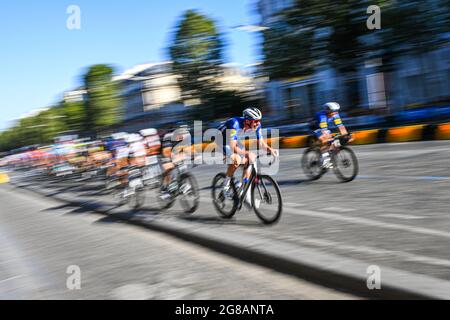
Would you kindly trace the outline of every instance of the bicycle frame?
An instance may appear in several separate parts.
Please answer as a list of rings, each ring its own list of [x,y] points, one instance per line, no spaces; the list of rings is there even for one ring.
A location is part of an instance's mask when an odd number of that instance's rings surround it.
[[[243,192],[239,199],[238,210],[241,210],[247,193],[258,175],[258,167],[257,162],[260,156],[258,155],[256,158],[254,163],[250,164],[249,165],[246,170],[251,170],[251,173],[250,178],[246,185],[243,186]],[[264,184],[264,181],[262,181],[263,187],[266,188]],[[272,164],[272,163],[273,162],[269,163]]]
[[[239,199],[238,210],[241,210],[246,196],[249,191],[250,187],[251,187],[253,182],[257,175],[257,168],[255,164],[250,164],[248,168],[245,170],[249,170],[251,166],[251,173],[249,181],[242,187],[244,188],[242,194]]]

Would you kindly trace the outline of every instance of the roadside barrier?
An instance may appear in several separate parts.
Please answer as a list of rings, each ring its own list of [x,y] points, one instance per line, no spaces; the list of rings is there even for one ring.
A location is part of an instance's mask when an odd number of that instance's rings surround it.
[[[9,181],[9,176],[5,173],[0,173],[0,184],[8,183]]]
[[[435,132],[434,139],[437,140],[450,140],[450,123],[443,123],[445,124],[441,124],[436,127]]]
[[[357,131],[353,131],[352,133],[356,140],[350,144],[357,145],[361,145],[381,143],[408,142],[417,141],[440,140],[450,140],[450,123],[442,123],[444,124],[431,125],[425,124],[382,129],[373,129]],[[302,135],[300,136],[280,137],[280,149],[297,148],[301,148],[309,145],[309,135]]]
[[[430,125],[425,124],[419,125],[406,126],[383,129],[372,129],[351,132],[356,140],[350,144],[355,145],[362,145],[382,143],[391,143],[436,140],[450,140],[450,123],[442,123],[444,124]],[[267,139],[268,144],[272,145],[273,142],[277,141],[280,149],[306,148],[310,143],[310,136],[306,135],[299,135],[297,136],[293,136]],[[204,151],[209,145],[209,149],[215,147],[209,142],[205,142],[201,144],[196,144],[192,146],[192,151],[199,152]],[[244,141],[244,145],[248,148],[250,141]]]
[[[372,130],[358,131],[353,133],[353,135],[355,139],[351,144],[356,145],[373,144],[377,143],[378,139],[379,129],[374,129]]]
[[[424,129],[427,125],[417,125],[413,126],[409,126],[394,128],[387,129],[386,142],[403,142],[418,141],[422,140]]]

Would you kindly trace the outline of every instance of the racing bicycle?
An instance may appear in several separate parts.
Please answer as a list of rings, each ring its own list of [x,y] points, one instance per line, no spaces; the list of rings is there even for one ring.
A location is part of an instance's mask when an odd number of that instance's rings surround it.
[[[354,180],[358,174],[359,170],[358,160],[352,149],[347,146],[350,135],[345,135],[335,134],[330,142],[331,146],[329,153],[330,153],[331,161],[333,165],[333,170],[338,179],[342,182],[350,182]],[[305,174],[309,179],[311,181],[320,179],[328,170],[322,166],[322,156],[319,143],[315,143],[305,151],[302,158],[302,167]]]
[[[113,176],[107,178],[106,183],[106,188],[111,194],[117,207],[128,203],[135,210],[139,209],[143,206],[145,199],[144,191],[145,187],[143,179],[143,173],[141,168],[133,166],[129,166],[129,167],[122,169]],[[126,182],[121,181],[126,179]]]
[[[241,210],[248,192],[251,192],[251,205],[258,218],[265,224],[269,225],[278,222],[281,216],[283,207],[280,189],[276,181],[271,176],[261,174],[258,168],[257,162],[259,156],[258,154],[256,161],[245,170],[251,170],[251,175],[249,181],[238,188],[236,180],[233,178],[230,182],[230,189],[226,192],[224,191],[225,173],[220,173],[215,176],[212,183],[212,193],[213,205],[222,217],[226,219],[230,219],[234,216],[236,212]],[[269,167],[275,159],[273,155]]]
[[[185,213],[190,214],[194,213],[198,208],[200,200],[200,196],[198,184],[194,176],[189,172],[188,165],[185,160],[182,161],[174,162],[175,168],[170,171],[175,174],[168,186],[163,183],[166,173],[161,176],[161,181],[157,198],[162,210],[171,208],[174,204],[177,198],[178,198]]]

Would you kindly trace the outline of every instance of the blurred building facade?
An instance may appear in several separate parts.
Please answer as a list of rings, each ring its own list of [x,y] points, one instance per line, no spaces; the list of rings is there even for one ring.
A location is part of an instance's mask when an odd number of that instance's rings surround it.
[[[257,89],[257,85],[251,73],[242,68],[238,64],[230,63],[222,65],[222,74],[216,80],[218,84],[219,89],[225,91],[234,91],[242,93],[250,92],[253,93]]]
[[[355,92],[358,96],[360,103],[358,107],[369,110],[383,110],[389,112],[397,112],[414,105],[432,105],[436,102],[450,100],[450,46],[448,45],[440,49],[425,53],[421,55],[406,55],[395,61],[396,69],[390,74],[388,80],[386,75],[378,71],[382,63],[381,59],[367,60],[364,64],[359,66],[354,78],[358,83],[359,92]],[[347,99],[344,86],[345,82],[352,79],[344,78],[329,66],[321,66],[312,76],[299,79],[286,79],[282,81],[267,81],[265,88],[265,98],[273,118],[309,117],[321,108],[322,104],[328,101],[338,101],[343,105],[344,109],[348,109],[350,103]],[[269,28],[278,21],[275,14],[293,5],[294,0],[258,0],[257,5],[261,20],[261,26]]]
[[[166,62],[138,64],[111,79],[118,84],[122,118],[117,130],[134,132],[150,126],[161,127],[186,120],[186,112],[197,106],[201,101],[183,101],[181,90],[177,82],[178,76],[172,73],[171,61]],[[218,89],[223,91],[236,92],[243,97],[263,94],[262,85],[255,80],[251,72],[235,64],[231,63],[222,65],[220,77],[214,78]],[[87,92],[84,87],[79,87],[62,93],[64,102],[73,103],[87,101]]]
[[[177,110],[182,111],[184,106],[181,100],[181,92],[177,84],[177,77],[171,73],[171,66],[170,62],[163,62],[159,63],[152,63],[137,65],[126,71],[122,74],[113,78],[113,81],[118,81],[121,89],[120,95],[123,105],[124,120],[126,121],[153,110],[164,108],[168,110]]]
[[[155,127],[185,120],[186,116],[186,111],[190,108],[194,108],[200,101],[183,101],[181,90],[177,82],[178,76],[172,73],[171,62],[150,63],[137,65],[117,76],[112,79],[120,84],[120,96],[123,108],[123,123],[119,129],[132,132],[148,127],[150,124]],[[228,91],[234,91],[243,95],[248,94],[255,94],[257,91],[256,85],[251,74],[247,72],[235,64],[223,64],[221,75],[215,79],[219,90]]]

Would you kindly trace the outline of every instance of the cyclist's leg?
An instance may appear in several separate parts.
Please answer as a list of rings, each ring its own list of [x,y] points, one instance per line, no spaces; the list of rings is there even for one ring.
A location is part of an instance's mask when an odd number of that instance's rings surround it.
[[[120,158],[118,159],[116,175],[119,179],[119,182],[123,185],[127,184],[128,182],[128,172],[127,168],[129,165],[129,159],[124,157],[125,158]]]
[[[231,180],[234,175],[235,171],[244,163],[245,159],[241,157],[241,156],[237,154],[232,152],[230,147],[229,146],[225,146],[223,150],[224,155],[228,164],[225,181],[224,182],[224,187],[229,189],[229,185]]]
[[[249,155],[243,158],[243,162],[242,164],[244,165],[243,176],[243,182],[245,183],[249,180],[251,175],[251,171],[248,170],[250,164],[253,164],[256,160],[257,156],[255,155],[257,154],[251,153]]]
[[[330,131],[328,130],[322,131],[324,130],[316,130],[315,133],[316,137],[318,138],[321,143],[320,151],[321,151],[322,158],[322,162],[325,167],[329,167],[331,166],[330,151],[330,146],[329,141],[332,140],[332,136]]]
[[[171,180],[171,172],[175,167],[175,165],[170,161],[166,162],[164,162],[162,163],[163,173],[163,184],[166,186],[170,184]]]
[[[169,185],[171,181],[171,172],[175,167],[175,166],[172,161],[172,148],[170,147],[165,147],[167,148],[163,148],[161,155],[161,165],[163,169],[163,188]]]

